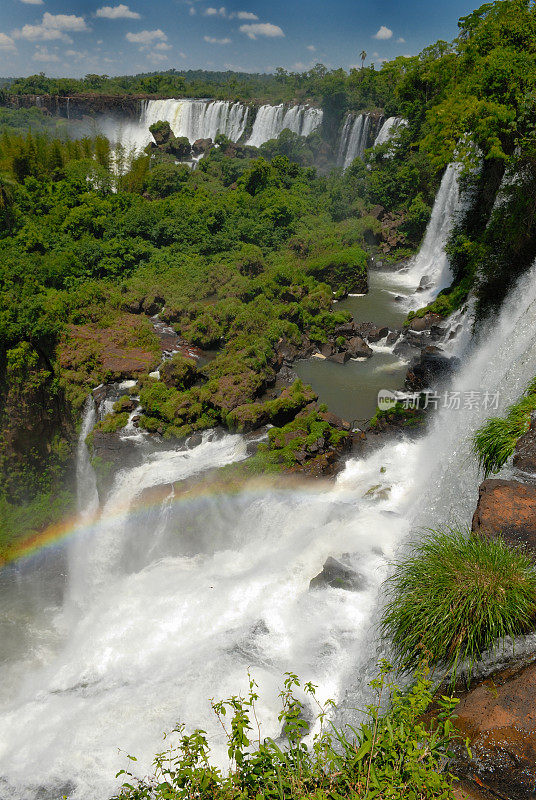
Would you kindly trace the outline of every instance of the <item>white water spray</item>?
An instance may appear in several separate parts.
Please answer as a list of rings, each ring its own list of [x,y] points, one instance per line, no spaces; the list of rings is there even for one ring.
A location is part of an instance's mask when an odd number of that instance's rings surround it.
[[[323,113],[321,109],[298,105],[287,108],[282,104],[277,106],[265,105],[260,107],[255,118],[251,134],[246,144],[258,147],[265,142],[278,137],[285,128],[301,136],[307,136],[322,124]]]
[[[411,261],[408,268],[396,275],[400,285],[410,292],[420,287],[420,291],[408,297],[408,308],[423,307],[432,301],[441,290],[449,286],[452,281],[452,274],[446,251],[447,241],[462,205],[459,189],[460,164],[452,163],[445,170],[434,204],[423,242],[418,253]]]

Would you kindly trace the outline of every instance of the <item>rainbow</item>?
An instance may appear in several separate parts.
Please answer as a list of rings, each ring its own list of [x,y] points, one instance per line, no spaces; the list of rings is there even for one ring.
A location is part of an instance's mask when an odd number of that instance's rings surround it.
[[[188,505],[204,502],[214,497],[221,498],[236,496],[240,494],[255,497],[267,491],[274,491],[278,494],[299,493],[308,494],[313,491],[316,496],[322,489],[322,484],[316,478],[314,482],[296,478],[290,481],[287,473],[284,483],[274,476],[261,478],[226,481],[205,481],[186,488],[170,484],[166,484],[145,489],[140,496],[132,502],[109,511],[98,509],[94,514],[72,516],[9,544],[0,554],[0,569],[19,561],[29,559],[46,550],[61,546],[67,540],[77,536],[88,535],[104,522],[117,520],[127,515],[132,519],[165,502]],[[325,488],[333,485],[326,481]]]

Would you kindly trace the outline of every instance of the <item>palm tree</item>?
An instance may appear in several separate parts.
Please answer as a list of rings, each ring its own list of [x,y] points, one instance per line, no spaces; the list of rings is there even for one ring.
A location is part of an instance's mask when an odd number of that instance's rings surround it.
[[[364,63],[367,57],[367,55],[366,51],[362,50],[360,54],[361,61],[362,63],[361,68],[362,72],[364,68]]]

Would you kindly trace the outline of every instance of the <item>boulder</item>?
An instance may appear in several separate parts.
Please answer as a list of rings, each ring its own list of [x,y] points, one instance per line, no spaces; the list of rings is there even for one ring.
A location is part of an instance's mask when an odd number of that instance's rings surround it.
[[[421,354],[420,360],[409,368],[406,377],[405,385],[408,390],[419,392],[436,385],[448,376],[458,364],[458,359],[445,357],[441,352],[430,352],[428,349]]]
[[[328,360],[337,363],[341,364],[345,364],[351,357],[351,353],[347,350],[338,352],[328,356],[327,357]]]
[[[485,536],[501,536],[511,545],[522,546],[536,553],[536,486],[522,483],[514,480],[496,479],[487,479],[479,486],[479,499],[472,523],[472,531]]]
[[[425,330],[429,330],[432,326],[440,325],[444,320],[443,316],[429,312],[423,317],[414,317],[409,324],[409,329],[414,331],[421,332]]]
[[[536,475],[536,415],[533,415],[529,429],[525,434],[521,436],[517,443],[514,454],[513,464],[516,469],[524,473]]]
[[[359,336],[351,338],[348,342],[347,348],[348,358],[368,358],[373,355],[373,351],[365,341]]]
[[[469,691],[463,693],[457,706],[455,724],[463,736],[469,738],[471,759],[464,746],[458,744],[456,757],[452,766],[454,773],[489,791],[492,796],[504,800],[531,800],[535,797],[536,777],[536,664],[532,663],[516,671],[509,670],[482,681]]]
[[[333,351],[333,345],[329,343],[326,343],[322,345],[320,349],[320,353],[327,358],[328,357],[332,355]]]
[[[336,337],[341,336],[350,336],[354,334],[356,329],[354,322],[349,322],[345,323],[336,327],[334,332]]]
[[[193,155],[198,156],[204,154],[214,147],[214,144],[211,138],[200,138],[193,143],[192,147]]]
[[[320,412],[319,415],[322,420],[329,423],[331,426],[344,431],[350,431],[352,427],[350,423],[334,414],[331,412],[328,411],[324,412]]]
[[[389,331],[388,327],[384,326],[379,327],[369,321],[355,324],[355,329],[357,334],[370,342],[374,343],[388,336]]]
[[[330,556],[324,563],[322,571],[310,581],[309,588],[312,590],[330,587],[352,591],[359,591],[365,588],[366,583],[363,577],[359,575],[356,571],[338,561]]]
[[[401,334],[399,330],[393,330],[389,332],[389,333],[386,340],[386,345],[388,346],[392,346],[397,342],[400,337]]]

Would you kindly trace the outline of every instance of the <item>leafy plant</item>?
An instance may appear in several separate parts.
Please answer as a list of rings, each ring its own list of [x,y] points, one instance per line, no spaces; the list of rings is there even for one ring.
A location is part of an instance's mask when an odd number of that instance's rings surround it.
[[[498,472],[507,461],[513,453],[518,440],[528,430],[531,420],[531,415],[536,409],[536,378],[529,385],[520,400],[509,407],[503,417],[490,417],[483,426],[475,432],[473,439],[473,450],[478,460],[479,468],[483,471],[486,478],[491,474]]]
[[[278,717],[286,744],[263,737],[257,713],[257,684],[249,674],[249,689],[246,697],[234,696],[225,701],[211,703],[225,734],[229,761],[227,770],[221,770],[210,763],[210,748],[205,730],[196,730],[189,735],[182,723],[173,730],[180,738],[178,746],[158,754],[153,761],[154,775],[140,780],[129,769],[118,772],[127,778],[115,800],[302,800],[306,798],[364,800],[381,797],[391,800],[451,800],[453,777],[443,769],[451,742],[458,737],[453,725],[452,716],[457,701],[446,697],[439,698],[437,716],[432,724],[423,721],[423,714],[432,700],[431,685],[424,670],[420,669],[412,686],[405,694],[389,680],[390,664],[382,662],[380,675],[371,685],[376,694],[376,702],[367,708],[364,721],[357,727],[337,728],[328,718],[333,701],[320,704],[316,697],[316,687],[309,682],[302,685],[296,674],[287,673],[280,695],[281,709]],[[315,719],[310,725],[304,718],[305,703],[316,708]],[[385,714],[381,710],[389,694],[390,706]]]
[[[398,562],[387,585],[389,599],[382,617],[382,631],[391,641],[401,669],[406,671],[414,669],[423,658],[428,658],[431,666],[440,665],[456,670],[465,658],[471,667],[485,650],[495,647],[504,637],[526,632],[532,625],[536,616],[536,568],[528,555],[508,547],[504,540],[479,537],[468,530],[447,529],[427,532],[422,540],[415,543],[410,556]]]

